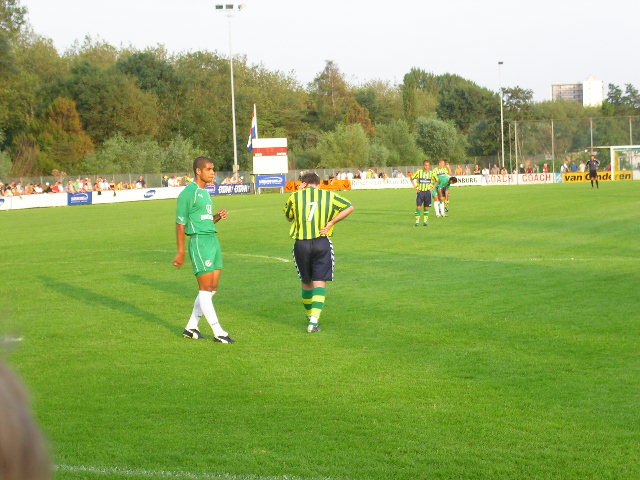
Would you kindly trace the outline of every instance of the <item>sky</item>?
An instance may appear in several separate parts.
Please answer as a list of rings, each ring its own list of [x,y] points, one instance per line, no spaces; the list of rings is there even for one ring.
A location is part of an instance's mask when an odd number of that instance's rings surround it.
[[[552,83],[577,83],[591,76],[603,81],[621,86],[630,83],[640,89],[640,32],[636,24],[640,15],[640,3],[636,0],[610,0],[606,2],[587,0],[542,0],[524,2],[516,0],[445,0],[437,3],[424,0],[381,1],[377,0],[240,0],[246,6],[230,18],[215,9],[216,0],[22,0],[20,4],[28,8],[28,21],[36,33],[51,39],[60,54],[87,35],[119,47],[134,47],[140,50],[161,45],[174,54],[208,49],[228,56],[230,45],[234,55],[245,55],[249,63],[292,74],[304,87],[322,71],[328,59],[336,63],[348,82],[356,86],[372,80],[387,81],[394,85],[402,83],[403,76],[414,67],[436,74],[456,74],[497,92],[501,86],[533,89],[535,101],[550,100]]]

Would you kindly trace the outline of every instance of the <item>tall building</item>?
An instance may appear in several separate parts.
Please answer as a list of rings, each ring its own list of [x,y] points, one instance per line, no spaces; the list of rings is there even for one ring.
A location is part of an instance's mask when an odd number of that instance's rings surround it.
[[[584,106],[593,106],[597,107],[601,106],[604,99],[604,82],[591,76],[581,83],[571,84],[556,84],[552,85],[552,100],[560,99],[579,102]]]

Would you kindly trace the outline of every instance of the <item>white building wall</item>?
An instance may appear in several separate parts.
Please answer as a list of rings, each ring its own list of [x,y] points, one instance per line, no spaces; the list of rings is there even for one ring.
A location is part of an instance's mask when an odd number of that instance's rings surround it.
[[[593,106],[597,107],[601,106],[604,100],[604,82],[591,76],[582,82],[583,88],[583,106]]]

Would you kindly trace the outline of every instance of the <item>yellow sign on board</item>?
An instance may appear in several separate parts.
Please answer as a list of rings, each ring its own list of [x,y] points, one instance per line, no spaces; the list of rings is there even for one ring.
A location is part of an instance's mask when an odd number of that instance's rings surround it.
[[[588,172],[577,172],[573,173],[563,173],[563,182],[567,183],[582,182],[590,182],[590,176]],[[631,171],[616,171],[614,176],[615,181],[622,181],[633,180],[633,175]],[[611,172],[604,171],[602,172],[598,172],[598,181],[611,181]]]

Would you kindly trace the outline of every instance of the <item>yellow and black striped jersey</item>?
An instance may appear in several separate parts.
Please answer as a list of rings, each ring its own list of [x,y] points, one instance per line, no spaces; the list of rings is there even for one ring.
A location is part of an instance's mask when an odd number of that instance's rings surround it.
[[[449,176],[450,174],[449,169],[448,169],[445,167],[435,167],[435,168],[431,170],[431,172],[440,178],[445,175]]]
[[[284,212],[287,218],[292,219],[292,224],[290,230],[290,236],[297,240],[307,240],[320,237],[320,231],[330,221],[342,211],[351,206],[351,204],[347,199],[336,194],[335,192],[323,190],[315,187],[309,187],[292,194],[288,199],[284,208]],[[332,228],[326,236],[331,236],[333,232]]]
[[[423,168],[413,173],[412,180],[417,180],[417,184],[416,188],[420,191],[429,191],[433,189],[437,183],[437,176],[431,170],[426,172]]]

